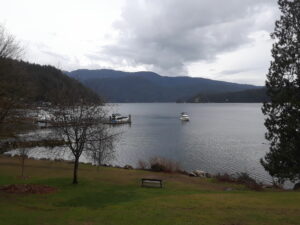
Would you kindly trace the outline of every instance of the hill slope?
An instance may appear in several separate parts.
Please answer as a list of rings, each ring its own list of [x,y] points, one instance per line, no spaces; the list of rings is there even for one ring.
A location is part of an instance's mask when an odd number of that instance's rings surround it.
[[[181,77],[171,77],[161,76],[152,72],[137,72],[133,73],[111,70],[77,70],[67,73],[69,76],[77,79],[100,95],[105,97],[109,102],[174,102],[179,99],[188,99],[199,93],[207,93],[205,94],[239,91],[249,89],[258,88],[257,86],[218,81],[203,78]]]
[[[20,98],[24,99],[29,102],[39,102],[41,101],[54,102],[63,97],[66,98],[77,98],[84,97],[91,100],[95,100],[99,97],[93,92],[85,87],[78,81],[67,76],[61,71],[51,66],[44,66],[8,59],[0,59],[0,96]]]

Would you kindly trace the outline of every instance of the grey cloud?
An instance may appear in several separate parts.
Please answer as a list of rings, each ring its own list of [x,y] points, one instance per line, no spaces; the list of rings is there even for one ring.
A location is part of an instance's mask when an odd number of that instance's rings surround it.
[[[221,75],[232,75],[237,74],[251,70],[252,69],[239,69],[235,70],[224,70],[219,73]]]
[[[122,19],[114,24],[115,28],[119,31],[119,38],[116,44],[105,46],[101,53],[107,58],[109,58],[113,61],[125,62],[131,65],[144,65],[148,68],[166,75],[182,75],[186,74],[186,64],[201,60],[207,61],[214,60],[217,54],[234,50],[251,41],[248,36],[253,32],[260,30],[265,30],[269,32],[273,29],[277,5],[275,0],[214,0],[189,0],[185,1],[179,0],[128,0],[123,10]],[[265,22],[263,13],[268,12],[268,9],[271,13]]]
[[[248,65],[253,67],[251,67],[239,69],[228,70],[224,70],[219,73],[219,75],[233,75],[246,72],[252,72],[256,70],[260,70],[265,71],[266,68],[263,66],[256,66],[255,68],[251,65]]]

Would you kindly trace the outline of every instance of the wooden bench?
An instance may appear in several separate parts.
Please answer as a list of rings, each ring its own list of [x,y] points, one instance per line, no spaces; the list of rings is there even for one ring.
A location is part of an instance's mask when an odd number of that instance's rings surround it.
[[[141,186],[144,187],[158,187],[162,188],[163,187],[163,183],[161,179],[154,179],[146,178],[142,178],[141,181]]]

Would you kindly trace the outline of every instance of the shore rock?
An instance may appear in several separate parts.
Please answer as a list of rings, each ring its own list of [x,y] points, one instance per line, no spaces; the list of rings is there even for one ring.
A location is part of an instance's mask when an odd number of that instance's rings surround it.
[[[191,171],[188,175],[192,177],[196,177],[197,175],[192,172]]]
[[[198,177],[207,178],[211,178],[212,176],[211,174],[204,172],[206,171],[198,170],[194,170],[194,171],[187,173],[186,174],[192,177]]]
[[[200,170],[194,170],[192,173],[196,175],[198,177],[206,177],[206,173],[204,171]]]

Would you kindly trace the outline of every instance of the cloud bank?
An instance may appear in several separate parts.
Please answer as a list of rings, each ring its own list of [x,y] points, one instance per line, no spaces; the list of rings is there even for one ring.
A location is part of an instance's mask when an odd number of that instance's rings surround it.
[[[113,63],[135,66],[142,66],[146,68],[160,73],[166,75],[174,76],[187,74],[187,68],[190,63],[201,61],[208,62],[213,62],[218,55],[237,50],[243,46],[252,42],[251,34],[263,31],[270,33],[273,29],[277,10],[276,0],[214,0],[189,0],[185,1],[179,0],[128,0],[123,8],[121,18],[114,23],[114,28],[119,32],[115,43],[103,46],[101,51],[102,57],[110,59]]]

